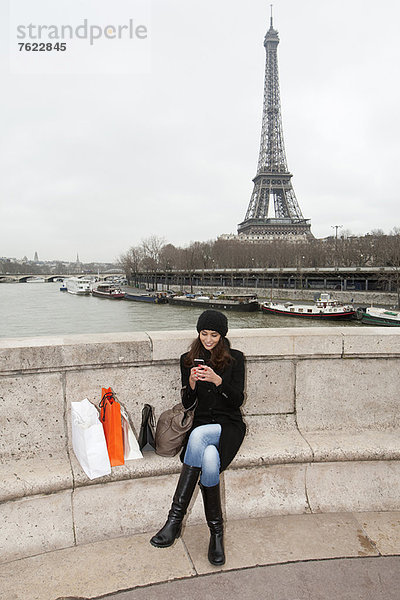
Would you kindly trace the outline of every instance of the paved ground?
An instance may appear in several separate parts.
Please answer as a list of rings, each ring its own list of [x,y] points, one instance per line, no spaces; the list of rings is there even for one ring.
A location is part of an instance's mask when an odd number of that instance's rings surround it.
[[[149,543],[150,533],[108,540],[52,552],[0,565],[0,600],[51,600],[108,598],[114,600],[198,599],[231,600],[236,597],[246,600],[262,598],[276,600],[400,600],[400,512],[375,513],[312,514],[279,516],[228,522],[226,529],[227,562],[221,571],[207,563],[208,530],[204,525],[186,527],[183,535],[170,549],[154,549]]]
[[[400,600],[400,557],[373,557],[375,558],[335,559],[259,567],[210,575],[150,586],[107,596],[108,600],[158,600],[162,599],[185,600],[193,598],[204,600],[232,600],[236,598],[243,600],[254,600],[259,599],[270,600]]]

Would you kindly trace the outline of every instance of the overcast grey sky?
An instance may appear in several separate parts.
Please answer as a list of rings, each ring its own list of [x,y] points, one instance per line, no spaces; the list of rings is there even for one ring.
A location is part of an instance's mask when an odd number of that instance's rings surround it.
[[[149,30],[153,66],[148,74],[51,75],[13,74],[8,71],[8,2],[0,0],[1,44],[0,148],[2,172],[0,179],[1,256],[32,258],[36,250],[40,259],[74,260],[78,251],[81,261],[110,261],[153,233],[176,245],[215,238],[222,233],[236,232],[237,224],[243,220],[250,198],[258,159],[265,63],[264,36],[269,26],[269,3],[264,0],[152,0]],[[386,232],[400,225],[400,117],[399,40],[400,4],[394,0],[274,0],[274,25],[280,36],[278,53],[284,136],[293,185],[304,216],[311,219],[313,234],[319,238],[332,234],[331,225],[341,225],[359,235],[380,227]],[[97,4],[113,15],[113,3],[108,0],[97,0]],[[80,0],[70,0],[72,14],[79,16]]]

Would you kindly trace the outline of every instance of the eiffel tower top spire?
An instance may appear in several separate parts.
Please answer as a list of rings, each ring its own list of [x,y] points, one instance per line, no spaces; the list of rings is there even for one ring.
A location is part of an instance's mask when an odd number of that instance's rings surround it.
[[[310,224],[303,216],[291,183],[291,174],[288,168],[284,142],[281,111],[278,65],[277,51],[279,40],[278,30],[274,30],[272,8],[271,4],[270,27],[265,36],[264,43],[266,58],[263,111],[259,158],[253,191],[244,221],[238,225],[238,233],[248,235],[255,236],[259,239],[285,237],[289,239],[299,238],[312,235],[310,229]],[[270,203],[274,209],[275,217],[268,216],[270,212]]]
[[[279,40],[278,31],[275,30],[273,26],[273,6],[271,3],[270,8],[271,8],[270,25],[270,29],[267,31],[264,42],[265,47],[268,41],[273,41],[279,44]]]

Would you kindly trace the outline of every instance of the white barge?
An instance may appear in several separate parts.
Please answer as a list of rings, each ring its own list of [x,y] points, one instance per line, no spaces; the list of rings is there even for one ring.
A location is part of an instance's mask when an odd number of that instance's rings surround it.
[[[291,302],[280,303],[270,302],[263,303],[262,307],[262,311],[268,313],[280,316],[284,316],[306,318],[314,318],[322,320],[341,320],[354,319],[357,314],[353,305],[345,305],[331,298],[330,294],[326,293],[321,293],[319,298],[312,304],[295,304]]]
[[[88,279],[73,277],[66,280],[66,286],[67,290],[70,294],[81,295],[90,295],[91,291],[91,284],[92,282]]]

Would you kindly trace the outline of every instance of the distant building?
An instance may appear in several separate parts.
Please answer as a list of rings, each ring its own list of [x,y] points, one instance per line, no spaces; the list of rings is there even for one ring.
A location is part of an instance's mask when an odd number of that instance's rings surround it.
[[[251,234],[245,234],[241,233],[237,234],[229,233],[231,234],[223,234],[218,236],[218,240],[222,240],[226,241],[233,240],[237,242],[257,243],[264,242],[274,241],[278,240],[282,240],[286,242],[290,242],[295,243],[307,241],[311,237],[300,236],[294,232],[289,233],[286,231],[284,236],[278,236],[272,232],[266,233],[262,233],[258,232]]]

